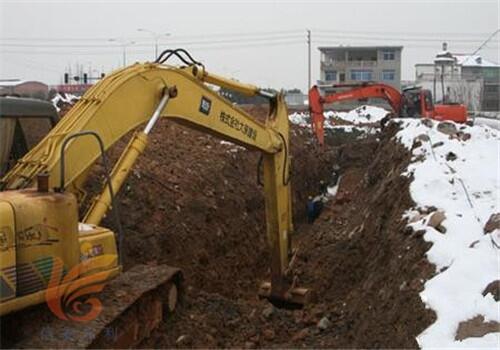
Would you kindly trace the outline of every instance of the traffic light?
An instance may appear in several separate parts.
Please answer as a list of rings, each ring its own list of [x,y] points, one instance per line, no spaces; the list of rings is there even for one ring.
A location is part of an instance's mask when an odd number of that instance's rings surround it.
[[[69,84],[69,75],[68,73],[64,73],[64,84]]]
[[[86,84],[88,83],[88,77],[87,73],[84,73],[83,76],[83,83]]]
[[[74,81],[78,82],[80,79],[80,77],[78,76],[74,76],[73,79]]]

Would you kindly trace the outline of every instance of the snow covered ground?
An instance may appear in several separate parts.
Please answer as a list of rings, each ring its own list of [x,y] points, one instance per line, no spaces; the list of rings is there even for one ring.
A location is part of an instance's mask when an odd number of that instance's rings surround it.
[[[421,297],[424,303],[436,312],[437,320],[416,338],[421,348],[499,348],[500,332],[491,332],[491,328],[498,331],[500,319],[500,302],[495,301],[492,294],[483,295],[487,286],[500,278],[500,229],[486,234],[484,228],[492,214],[499,212],[499,192],[500,188],[499,159],[500,132],[485,125],[468,126],[450,123],[440,123],[430,120],[398,119],[402,126],[396,137],[410,150],[417,139],[413,152],[413,160],[405,175],[413,175],[414,179],[410,186],[411,195],[417,206],[406,214],[414,230],[425,230],[424,239],[433,243],[427,254],[428,261],[436,265],[437,275],[426,282]],[[460,325],[478,316],[484,317],[479,328],[490,329],[490,333],[480,335],[465,331],[465,336],[456,336]],[[437,211],[426,211],[421,208],[436,207]]]
[[[492,118],[488,118],[478,117],[476,118],[474,118],[474,124],[477,125],[486,125],[490,127],[495,129],[500,130],[500,118],[495,118],[497,119]]]
[[[364,105],[347,112],[328,111],[324,113],[325,119],[325,128],[333,128],[337,127],[335,119],[344,121],[355,125],[377,123],[385,117],[389,112],[385,109],[373,106]],[[310,125],[309,113],[292,113],[289,117],[290,122],[305,127]]]
[[[311,125],[310,122],[310,120],[309,113],[299,113],[295,112],[295,113],[289,115],[289,121],[293,124],[299,125],[299,126],[303,127],[307,127]]]
[[[363,133],[372,134],[376,132],[379,126],[375,125],[389,113],[387,110],[373,106],[362,106],[347,112],[337,112],[329,111],[324,113],[325,117],[324,128],[326,129],[343,131],[348,133],[358,131]],[[291,123],[304,127],[310,127],[311,125],[309,113],[294,113],[289,115],[289,119]],[[337,125],[338,120],[349,123],[351,125]],[[370,124],[374,124],[371,127]]]
[[[72,94],[64,93],[63,94],[59,93],[51,100],[52,103],[56,108],[59,113],[60,109],[60,106],[62,103],[73,104],[80,99],[80,97]]]
[[[486,233],[484,227],[492,215],[500,212],[500,131],[481,121],[474,126],[470,126],[446,122],[442,123],[427,119],[393,119],[403,127],[396,136],[400,142],[413,152],[412,162],[404,175],[413,175],[410,191],[416,206],[405,214],[415,231],[425,230],[424,239],[434,244],[427,253],[428,260],[436,266],[437,274],[425,283],[425,288],[421,295],[423,302],[437,314],[437,320],[416,338],[421,348],[500,348],[500,302],[496,301],[491,293],[485,293],[486,289],[500,279],[500,228]],[[358,108],[348,113],[336,112],[326,112],[325,128],[345,128],[346,133],[362,126],[358,124],[380,121],[388,112],[375,106],[362,109]],[[289,116],[291,122],[306,127],[310,126],[308,114],[296,113]],[[331,118],[348,121],[355,125],[332,125]]]
[[[330,111],[323,113],[327,119],[341,119],[348,122],[352,123],[356,125],[359,124],[374,123],[378,122],[384,118],[389,112],[383,108],[372,106],[367,105],[363,105],[348,112],[342,112]]]

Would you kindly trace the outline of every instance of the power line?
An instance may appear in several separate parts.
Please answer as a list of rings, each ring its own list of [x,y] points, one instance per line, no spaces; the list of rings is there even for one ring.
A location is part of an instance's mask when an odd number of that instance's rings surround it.
[[[187,41],[173,40],[168,41],[169,45],[189,45],[208,44],[212,45],[217,44],[251,42],[259,42],[263,41],[267,42],[272,41],[279,41],[287,39],[297,39],[301,37],[301,35],[284,35],[280,36],[263,38],[248,38],[212,40]],[[37,48],[106,48],[110,49],[110,44],[46,44],[42,43],[36,44],[0,43],[0,46],[5,47],[14,47]],[[150,47],[150,44],[134,44],[135,47]]]
[[[212,33],[193,35],[175,35],[175,38],[182,39],[193,39],[214,37],[229,38],[237,36],[243,36],[241,37],[251,36],[260,37],[277,36],[291,34],[300,34],[304,31],[301,29],[297,29],[293,30],[262,31],[252,32],[218,33]],[[70,42],[79,41],[100,41],[104,42],[109,41],[109,38],[98,37],[90,38],[72,38],[36,37],[7,37],[1,38],[0,36],[0,41],[38,41],[36,42],[44,41],[51,42],[66,41]],[[126,37],[131,40],[141,41],[151,41],[151,39],[142,37]]]
[[[316,37],[323,38],[330,38],[353,39],[362,39],[378,41],[390,41],[413,42],[442,42],[445,38],[440,39],[435,36],[431,38],[415,38],[393,37],[369,36],[339,35],[327,34],[329,35],[323,34],[315,34]],[[484,41],[481,39],[451,39],[450,37],[449,41],[455,42],[472,43],[479,43]]]
[[[250,44],[264,42],[264,43],[273,42],[280,42],[284,40],[301,39],[302,35],[284,35],[279,37],[259,38],[246,38],[232,39],[189,41],[171,40],[167,41],[169,46],[175,45],[179,46],[196,45],[200,45],[209,46],[225,44]],[[416,39],[394,38],[386,38],[365,36],[361,37],[351,36],[339,36],[318,34],[314,36],[321,40],[315,40],[316,43],[321,42],[326,42],[336,41],[340,42],[353,41],[388,41],[412,43],[441,42],[446,39]],[[77,49],[92,48],[110,50],[114,49],[114,45],[108,44],[35,44],[0,43],[0,47],[11,48],[39,48],[46,49],[73,48]],[[458,46],[462,46],[466,43],[476,43],[479,41],[463,40],[452,40],[452,42]],[[139,47],[141,48],[150,47],[150,44],[135,44],[131,47]]]
[[[397,31],[399,32],[383,31],[359,31],[351,30],[347,31],[341,30],[333,30],[316,28],[314,31],[316,33],[328,33],[343,34],[366,34],[383,35],[387,34],[391,35],[414,36],[424,36],[432,37],[444,35],[449,36],[458,36],[479,37],[483,37],[490,34],[490,32],[475,32],[477,33],[465,32],[461,33],[457,32],[405,32]]]
[[[338,35],[347,36],[360,35],[371,36],[390,35],[394,36],[400,35],[412,40],[407,36],[415,36],[420,37],[424,40],[435,38],[437,36],[447,36],[476,37],[483,37],[491,33],[469,33],[447,32],[404,32],[376,31],[356,31],[350,30],[348,31],[342,30],[322,29],[318,28],[314,30],[317,35]],[[214,33],[175,35],[176,40],[193,39],[199,39],[215,37],[220,38],[249,37],[269,37],[294,34],[299,35],[303,33],[303,29],[291,29],[287,30],[263,31],[250,32]],[[31,37],[0,37],[0,41],[15,41],[58,42],[93,42],[108,42],[109,38],[98,37],[78,38]],[[129,39],[137,41],[152,41],[148,38],[140,37],[130,37]],[[482,40],[478,38],[476,41]],[[459,39],[462,40],[469,40],[467,39]]]
[[[222,44],[222,46],[206,46],[193,46],[189,45],[185,48],[192,49],[215,50],[227,50],[235,48],[249,48],[254,47],[275,46],[279,46],[299,44],[304,44],[304,40],[286,40],[288,41],[257,43],[244,43],[240,44],[236,43],[228,45],[229,44]],[[112,55],[121,53],[120,48],[112,48],[113,51],[89,51],[87,50],[79,52],[73,51],[44,51],[10,50],[2,50],[0,54],[16,54],[39,55],[108,55]],[[145,50],[139,51],[135,50],[127,50],[127,54],[145,54],[150,53],[150,50]]]
[[[478,52],[485,46],[486,46],[489,41],[497,34],[500,32],[500,29],[498,29],[490,35],[473,53],[472,55],[474,55]]]

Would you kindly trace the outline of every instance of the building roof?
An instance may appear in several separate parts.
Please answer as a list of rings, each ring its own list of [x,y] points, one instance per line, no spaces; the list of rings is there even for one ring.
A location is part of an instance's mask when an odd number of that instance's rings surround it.
[[[500,69],[500,64],[493,62],[483,58],[479,55],[459,54],[446,52],[444,51],[438,53],[435,58],[434,63],[419,63],[415,64],[416,67],[429,66],[433,66],[437,62],[443,60],[446,62],[448,61],[448,57],[450,57],[454,60],[454,64],[464,67],[499,67]]]
[[[13,87],[28,83],[33,83],[42,85],[46,85],[47,84],[37,81],[29,81],[17,79],[8,79],[4,80],[0,80],[0,87]]]
[[[46,117],[52,120],[54,125],[59,119],[56,109],[52,103],[46,101],[28,98],[8,97],[0,97],[0,118],[11,117]]]
[[[358,50],[377,49],[391,49],[402,50],[404,46],[384,46],[386,45],[378,46],[347,46],[341,45],[339,46],[330,46],[318,47],[318,50],[322,51],[331,50],[347,49],[352,50]]]
[[[21,84],[25,82],[25,81],[17,79],[8,79],[6,80],[0,80],[0,87],[7,87],[16,86]]]
[[[478,55],[456,54],[452,54],[456,59],[456,63],[463,66],[464,67],[500,67],[500,65],[491,61],[487,60]]]

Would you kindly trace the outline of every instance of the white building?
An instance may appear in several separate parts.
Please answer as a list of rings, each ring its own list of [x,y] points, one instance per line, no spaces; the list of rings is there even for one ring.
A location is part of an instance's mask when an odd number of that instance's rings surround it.
[[[416,84],[433,92],[435,101],[442,101],[444,92],[444,100],[466,104],[469,110],[478,111],[500,111],[500,65],[485,59],[479,55],[473,55],[452,53],[446,50],[446,46],[444,46],[444,50],[436,55],[433,63],[416,64]],[[444,89],[441,81],[442,79],[444,83]]]

